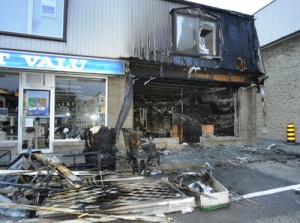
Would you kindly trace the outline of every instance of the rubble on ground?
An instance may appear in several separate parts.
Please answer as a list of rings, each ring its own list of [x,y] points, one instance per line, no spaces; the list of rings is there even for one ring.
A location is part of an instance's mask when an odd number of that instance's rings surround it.
[[[202,165],[202,166],[207,162],[214,166],[221,166],[230,164],[230,165],[234,164],[235,165],[254,162],[263,162],[268,160],[272,160],[280,162],[284,162],[288,159],[293,159],[299,155],[294,153],[290,153],[283,150],[277,147],[274,143],[267,147],[252,146],[242,145],[222,145],[206,147],[201,147],[196,144],[192,144],[187,146],[180,151],[175,151],[167,150],[167,152],[162,152],[162,154],[168,154],[166,155],[162,155],[161,158],[162,167],[166,166],[166,167],[193,168],[197,168],[197,166]]]
[[[164,178],[149,179],[143,176],[119,176],[116,172],[110,171],[72,171],[66,167],[66,165],[56,157],[52,155],[46,155],[39,152],[30,152],[25,154],[21,154],[7,170],[0,170],[0,176],[1,195],[0,198],[0,213],[5,216],[14,217],[34,217],[29,222],[38,222],[42,219],[46,219],[52,221],[60,220],[62,222],[66,220],[74,219],[84,220],[88,222],[110,222],[123,220],[153,222],[171,222],[170,218],[163,216],[157,216],[165,213],[181,211],[182,213],[191,212],[194,208],[194,197],[187,196],[177,188]],[[161,170],[155,169],[155,175],[162,174]]]
[[[242,165],[246,163],[271,161],[284,162],[290,159],[299,158],[298,154],[286,152],[273,144],[267,147],[259,147],[239,145],[226,146],[222,145],[210,147],[201,147],[195,144],[185,146],[183,150],[175,152],[167,148],[160,152],[160,166],[149,163],[149,169],[143,170],[144,176],[133,175],[130,165],[125,158],[125,153],[119,152],[116,163],[116,171],[73,171],[67,168],[65,164],[55,156],[29,152],[21,155],[14,160],[8,169],[0,171],[0,212],[2,221],[12,223],[24,219],[19,222],[26,222],[25,218],[37,223],[42,218],[63,221],[67,219],[78,219],[93,222],[129,221],[148,222],[170,222],[171,219],[161,215],[167,213],[181,211],[182,213],[191,212],[198,203],[196,199],[203,196],[214,201],[219,199],[210,195],[220,193],[228,193],[213,176],[214,167],[221,167],[225,165]],[[216,204],[229,205],[226,199]],[[217,191],[215,187],[216,181],[222,190]]]

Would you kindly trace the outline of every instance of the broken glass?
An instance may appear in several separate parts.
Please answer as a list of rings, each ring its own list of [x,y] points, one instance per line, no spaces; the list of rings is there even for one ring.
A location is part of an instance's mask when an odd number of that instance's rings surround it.
[[[199,52],[200,54],[211,55],[216,55],[215,45],[215,31],[216,33],[215,27],[215,23],[206,21],[202,21],[200,26],[199,33]]]
[[[215,56],[218,54],[217,45],[217,20],[211,17],[207,17],[207,14],[203,15],[195,16],[197,15],[180,14],[176,14],[175,27],[176,27],[175,40],[176,50],[181,52],[204,55]]]

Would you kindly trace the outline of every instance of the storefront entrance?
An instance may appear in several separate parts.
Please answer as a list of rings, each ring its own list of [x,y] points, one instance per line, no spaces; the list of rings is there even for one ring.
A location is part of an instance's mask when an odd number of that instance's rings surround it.
[[[18,133],[18,138],[22,140],[18,140],[18,153],[23,153],[30,149],[36,150],[40,150],[43,152],[52,152],[53,150],[50,127],[54,121],[50,114],[54,103],[53,100],[54,79],[53,75],[38,73],[24,73],[21,79],[19,100]]]
[[[107,126],[108,84],[108,79],[107,75],[116,76],[124,76],[124,61],[110,60],[98,58],[75,57],[66,55],[56,55],[14,51],[0,50],[0,100],[0,148],[4,148],[10,151],[13,155],[26,152],[29,149],[38,150],[44,153],[62,152],[73,150],[76,146],[80,147],[80,151],[84,148],[83,144],[84,134],[85,130],[97,126]]]

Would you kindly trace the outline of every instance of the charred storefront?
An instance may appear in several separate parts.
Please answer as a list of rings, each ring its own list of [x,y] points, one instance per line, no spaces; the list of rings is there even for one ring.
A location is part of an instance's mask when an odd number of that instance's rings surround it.
[[[258,41],[252,16],[180,0],[133,0],[39,1],[30,0],[21,4],[24,12],[19,20],[12,18],[15,1],[8,1],[0,12],[11,21],[0,27],[0,158],[7,158],[4,163],[10,168],[0,174],[0,188],[5,188],[4,195],[19,203],[31,204],[19,206],[8,201],[0,202],[4,208],[13,207],[37,211],[35,215],[50,221],[79,220],[85,216],[88,221],[109,222],[116,220],[168,222],[172,219],[152,216],[172,212],[192,212],[202,191],[206,198],[211,198],[212,202],[198,204],[208,209],[224,207],[229,204],[229,192],[212,175],[213,168],[205,158],[215,159],[231,152],[219,153],[222,148],[218,145],[216,154],[204,148],[213,144],[233,144],[252,145],[256,143],[256,96],[265,78]],[[188,188],[194,189],[189,196],[184,195]],[[235,151],[245,152],[238,146]],[[140,175],[132,178],[132,174]],[[92,171],[78,171],[88,169]],[[66,214],[75,216],[70,218]]]
[[[250,138],[255,135],[255,124],[256,106],[253,100],[259,87],[263,84],[264,74],[264,69],[259,50],[259,45],[253,21],[253,17],[245,15],[204,6],[200,7],[177,8],[170,11],[171,34],[170,47],[166,47],[154,34],[148,33],[148,40],[142,48],[138,58],[130,58],[129,67],[133,88],[133,128],[155,138],[178,138],[179,143],[198,143],[202,135],[207,138],[226,137],[239,137],[239,141],[252,143]]]
[[[156,82],[149,83],[145,86],[143,81],[134,84],[134,127],[138,128],[147,133],[151,134],[155,137],[170,137],[174,136],[179,137],[181,142],[198,142],[202,132],[201,125],[213,125],[215,135],[222,136],[234,136],[234,97],[236,94],[236,87],[223,87],[199,85],[191,81],[180,85],[175,82]]]
[[[140,72],[141,67],[133,66],[131,70],[136,74],[133,85],[133,128],[140,130],[149,136],[156,138],[178,138],[180,143],[198,143],[201,136],[212,137],[235,136],[237,118],[238,102],[238,90],[244,83],[233,82],[229,83],[218,83],[217,81],[205,80],[200,81],[192,78],[185,78],[186,73],[185,69],[181,69],[183,77],[181,78],[164,77],[152,75],[148,76],[143,76]],[[170,76],[175,73],[179,74],[180,69],[166,71]],[[150,70],[151,68],[146,69],[144,66],[143,69]],[[225,73],[222,77],[226,78]]]
[[[83,133],[87,128],[103,126],[117,129],[116,146],[119,150],[125,150],[125,143],[121,133],[123,128],[139,131],[145,135],[153,137],[156,144],[163,140],[173,143],[171,147],[185,143],[201,143],[201,137],[212,139],[226,137],[244,144],[252,144],[256,134],[256,94],[265,77],[253,16],[180,0],[159,0],[115,1],[103,0],[97,4],[93,1],[64,1],[60,2],[61,14],[55,21],[61,25],[59,36],[53,35],[46,22],[43,27],[51,33],[23,33],[22,29],[15,32],[12,26],[0,27],[0,37],[3,44],[0,51],[0,118],[0,147],[17,154],[32,147],[49,152],[66,152],[84,149]],[[37,24],[31,21],[36,15],[28,15],[27,30],[33,30],[30,24]],[[44,2],[34,4],[24,3],[24,8],[42,7]],[[98,13],[125,8],[127,13]],[[43,14],[37,21],[42,21],[47,14]],[[9,9],[13,10],[12,3],[7,3]],[[38,107],[34,102],[41,102],[43,106]],[[78,21],[68,20],[76,17]]]

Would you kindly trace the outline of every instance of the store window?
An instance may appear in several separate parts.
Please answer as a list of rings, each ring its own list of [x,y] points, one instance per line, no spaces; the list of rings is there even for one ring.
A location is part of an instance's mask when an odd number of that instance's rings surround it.
[[[18,100],[19,76],[18,74],[4,73],[0,73],[0,140],[17,140],[18,125],[17,120],[18,122]]]
[[[106,78],[90,78],[68,77],[57,76],[55,80],[55,126],[54,139],[74,139],[82,137],[84,130],[95,126],[106,125]]]
[[[218,35],[219,32],[218,27],[218,20],[212,16],[206,13],[199,9],[196,8],[192,9],[180,9],[173,11],[173,39],[174,51],[177,53],[184,53],[196,55],[219,56],[218,43],[219,42]]]
[[[31,35],[50,38],[54,38],[65,39],[64,32],[65,34],[65,22],[67,7],[67,0],[8,0],[0,0],[0,21],[6,21],[0,23],[0,31],[5,32],[18,34],[25,35]]]

